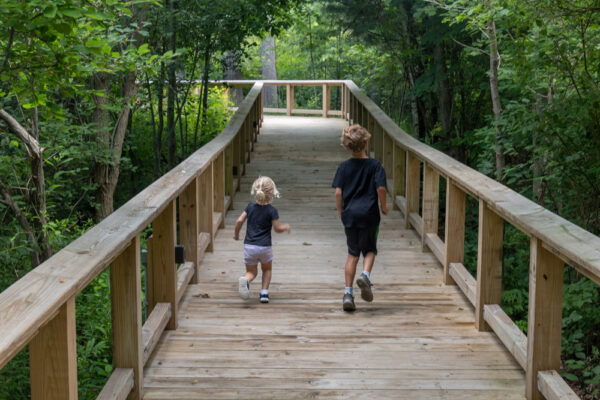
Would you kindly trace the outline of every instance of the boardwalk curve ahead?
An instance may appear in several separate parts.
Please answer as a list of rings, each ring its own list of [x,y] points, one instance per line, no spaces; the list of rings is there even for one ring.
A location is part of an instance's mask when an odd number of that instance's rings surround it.
[[[207,253],[200,264],[198,282],[188,287],[179,308],[179,327],[165,332],[144,370],[144,399],[303,399],[307,398],[388,399],[523,399],[525,391],[524,371],[492,332],[480,332],[475,328],[473,307],[457,286],[443,285],[443,268],[432,253],[422,251],[421,238],[415,231],[404,229],[404,219],[400,211],[392,211],[382,222],[373,277],[375,300],[368,305],[357,296],[357,311],[352,314],[342,312],[343,266],[347,252],[341,223],[336,215],[331,183],[337,165],[348,156],[339,144],[339,135],[346,122],[338,119],[266,117],[232,211],[226,215],[226,228],[217,232],[213,253]],[[271,304],[259,304],[260,274],[251,287],[251,301],[242,301],[237,294],[237,279],[244,271],[242,256],[243,241],[233,241],[234,221],[250,199],[250,184],[259,175],[272,176],[283,196],[274,202],[279,211],[281,221],[292,224],[292,234],[273,235],[274,257]]]

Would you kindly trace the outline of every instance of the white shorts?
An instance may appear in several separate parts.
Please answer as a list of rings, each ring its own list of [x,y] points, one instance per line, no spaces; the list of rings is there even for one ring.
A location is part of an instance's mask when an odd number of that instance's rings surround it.
[[[244,244],[244,263],[247,265],[256,265],[260,262],[262,264],[266,263],[271,262],[274,257],[271,246],[260,246],[249,244]]]

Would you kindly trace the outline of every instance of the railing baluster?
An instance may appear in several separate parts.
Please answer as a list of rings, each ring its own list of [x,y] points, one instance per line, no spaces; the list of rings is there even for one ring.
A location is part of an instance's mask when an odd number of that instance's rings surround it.
[[[286,88],[286,114],[288,116],[292,116],[293,102],[294,97],[293,92],[293,86],[287,83]]]
[[[213,211],[214,207],[213,202],[214,198],[213,193],[213,177],[212,162],[200,175],[198,178],[199,202],[199,228],[200,232],[208,233],[210,237],[209,243],[206,250],[212,253],[213,249],[214,234],[213,236]]]
[[[179,219],[180,241],[185,246],[185,260],[193,263],[195,272],[192,278],[192,283],[198,283],[198,269],[199,265],[198,248],[198,239],[199,235],[198,222],[199,216],[197,179],[194,179],[184,190],[179,197]]]
[[[451,179],[447,178],[445,232],[445,251],[444,274],[443,278],[444,284],[455,284],[454,280],[450,275],[450,263],[463,263],[464,259],[465,218],[465,205],[466,195],[460,188],[453,183]]]
[[[233,207],[233,203],[235,191],[234,185],[233,170],[233,141],[225,148],[225,191],[226,195],[230,197],[229,208],[230,211]]]
[[[423,227],[421,237],[422,245],[422,249],[426,248],[425,239],[429,233],[437,235],[438,231],[439,198],[439,175],[437,171],[431,167],[428,163],[424,163],[424,180],[423,187],[422,210]]]
[[[31,400],[74,400],[78,399],[77,377],[76,329],[75,324],[75,298],[73,297],[65,302],[56,315],[47,324],[43,326],[29,344],[30,360]]]
[[[388,179],[393,176],[393,159],[394,143],[391,137],[382,129],[383,141],[383,158],[382,163],[386,172]]]
[[[328,117],[328,112],[330,108],[330,87],[325,82],[322,86],[322,115],[323,119]]]
[[[406,229],[410,228],[409,218],[411,213],[418,213],[419,209],[420,187],[420,160],[410,152],[407,152],[406,161],[406,187],[405,191],[406,195],[406,204],[405,227]]]
[[[217,158],[213,162],[213,170],[214,176],[213,180],[214,190],[214,211],[221,214],[222,218],[219,224],[219,228],[224,228],[225,202],[225,185],[224,162],[224,154],[222,151]]]
[[[133,369],[134,386],[127,399],[141,399],[143,392],[143,357],[142,334],[141,285],[140,240],[138,235],[110,266],[110,285],[112,312],[113,344],[113,368],[129,368]]]
[[[492,330],[483,318],[483,307],[487,304],[501,304],[502,284],[503,238],[504,228],[504,223],[503,219],[493,212],[483,200],[479,200],[479,207],[478,249],[477,266],[477,282],[475,320],[476,326],[479,331],[487,331]]]
[[[564,262],[542,246],[542,241],[532,236],[530,250],[528,331],[526,383],[526,397],[530,400],[536,400],[544,398],[538,389],[538,371],[555,370],[560,370],[562,309]]]
[[[406,169],[406,151],[398,145],[394,143],[393,150],[393,186],[392,191],[393,209],[399,209],[399,208],[396,202],[396,196],[405,196],[405,189],[406,181],[405,177]]]
[[[172,330],[177,329],[178,320],[177,293],[177,271],[175,262],[176,226],[176,219],[175,200],[172,200],[156,218],[152,223],[153,238],[151,247],[148,256],[151,261],[148,265],[148,311],[151,312],[155,305],[160,302],[171,303],[171,318],[166,328]]]

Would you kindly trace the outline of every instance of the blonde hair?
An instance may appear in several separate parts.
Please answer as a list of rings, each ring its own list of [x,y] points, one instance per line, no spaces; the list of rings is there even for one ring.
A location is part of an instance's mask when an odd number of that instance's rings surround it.
[[[355,124],[344,128],[342,133],[341,140],[341,144],[345,149],[354,153],[357,153],[362,151],[366,148],[367,142],[370,139],[371,135],[366,129],[359,125]]]
[[[263,205],[269,204],[275,196],[279,199],[280,195],[273,180],[270,177],[262,176],[256,179],[252,185],[251,195],[255,196],[257,203]]]

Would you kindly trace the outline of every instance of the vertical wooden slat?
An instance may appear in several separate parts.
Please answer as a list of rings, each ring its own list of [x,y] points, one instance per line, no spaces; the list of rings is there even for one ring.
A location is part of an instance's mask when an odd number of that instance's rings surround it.
[[[532,236],[530,252],[529,290],[527,348],[526,395],[527,399],[544,399],[537,387],[538,371],[553,370],[560,370],[562,311],[563,281],[563,273],[564,265],[563,261],[542,246],[542,241]]]
[[[479,200],[479,207],[478,249],[477,266],[477,282],[475,320],[476,327],[480,331],[487,331],[492,330],[483,318],[483,307],[487,304],[501,304],[502,284],[503,238],[504,228],[504,220],[491,210],[483,200]]]
[[[240,176],[245,175],[246,169],[246,153],[247,149],[246,134],[247,129],[246,124],[247,126],[247,121],[244,121],[244,122],[240,128],[240,130],[238,134],[239,138],[240,146],[239,151],[240,149],[241,171]]]
[[[286,115],[291,117],[292,113],[291,113],[293,106],[293,97],[292,92],[292,88],[294,87],[287,83],[286,88]]]
[[[444,274],[443,280],[446,285],[451,284],[455,284],[454,280],[450,275],[449,269],[451,263],[463,263],[464,259],[465,218],[465,206],[466,196],[464,192],[453,183],[451,179],[447,178],[446,203],[445,234],[445,251]]]
[[[422,249],[426,248],[425,239],[428,233],[432,233],[437,234],[438,230],[439,200],[439,173],[431,167],[428,163],[424,163],[424,173],[422,215],[423,225],[421,241],[422,239]]]
[[[213,250],[213,211],[214,207],[213,202],[214,198],[213,191],[213,178],[212,163],[206,170],[202,172],[198,178],[199,202],[199,228],[200,232],[204,232],[210,234],[210,241],[207,247],[207,251],[212,252]]]
[[[217,158],[213,162],[213,167],[214,179],[213,183],[214,187],[214,210],[223,214],[219,228],[224,228],[225,204],[225,186],[224,163],[224,154],[222,151]]]
[[[192,278],[192,283],[198,283],[198,270],[199,266],[198,251],[198,236],[200,232],[198,228],[198,222],[199,216],[197,179],[194,179],[184,190],[179,197],[179,219],[180,241],[185,246],[185,260],[193,263],[195,272]]]
[[[372,130],[371,132],[375,140],[374,144],[375,158],[383,164],[384,143],[383,142],[383,130],[379,124],[371,117],[372,123],[371,121]]]
[[[405,187],[406,181],[405,177],[406,167],[406,151],[404,150],[398,145],[394,143],[393,150],[393,192],[392,197],[393,209],[398,209],[398,207],[395,200],[397,195],[404,196],[405,194]]]
[[[78,399],[77,382],[77,364],[76,341],[75,312],[75,298],[73,297],[65,302],[53,319],[43,326],[29,344],[30,362],[31,400],[74,400]]]
[[[151,312],[156,304],[160,302],[171,303],[171,307],[172,314],[166,329],[174,330],[177,329],[177,273],[174,254],[174,249],[176,242],[176,213],[175,200],[172,200],[166,207],[157,217],[152,223],[153,241],[148,255],[152,260],[148,267],[152,267],[152,272],[148,274],[148,310]]]
[[[235,189],[233,186],[233,146],[234,140],[225,148],[225,189],[226,195],[230,196],[229,210],[233,208],[233,204]]]
[[[410,228],[409,217],[410,213],[418,213],[419,209],[420,187],[420,160],[411,153],[407,151],[406,160],[406,187],[405,191],[406,197],[406,205],[405,228]]]
[[[113,340],[113,368],[129,368],[133,369],[134,386],[128,396],[128,400],[141,399],[143,394],[143,355],[142,332],[141,285],[140,237],[136,236],[131,243],[110,266],[110,270]]]
[[[342,84],[340,87],[341,93],[341,105],[342,119],[345,120],[347,119],[346,112],[346,90],[345,85]]]
[[[323,119],[328,117],[328,112],[330,108],[330,89],[329,85],[323,83],[322,88],[322,115]]]
[[[388,179],[393,176],[393,159],[394,143],[392,138],[382,129],[383,141],[383,161],[382,163],[384,167]]]

